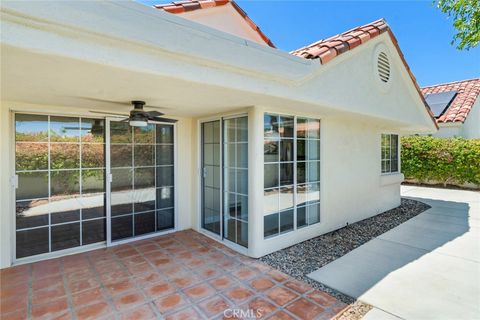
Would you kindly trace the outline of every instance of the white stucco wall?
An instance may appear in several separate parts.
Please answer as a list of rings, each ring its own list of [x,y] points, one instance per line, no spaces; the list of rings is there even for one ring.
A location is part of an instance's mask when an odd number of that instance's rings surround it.
[[[477,98],[477,99],[470,112],[467,118],[462,127],[462,136],[469,139],[480,139],[480,98]]]
[[[90,113],[84,109],[68,107],[27,104],[19,102],[1,102],[0,107],[0,198],[1,203],[0,216],[0,268],[9,267],[13,262],[14,253],[15,221],[15,191],[10,182],[10,178],[15,175],[14,162],[15,153],[14,134],[14,114],[12,108],[15,112],[34,113],[86,117],[99,116]],[[176,176],[175,197],[177,230],[191,229],[194,219],[193,213],[196,209],[195,197],[193,193],[196,189],[192,181],[196,169],[194,160],[193,133],[193,118],[179,118],[176,127]],[[51,256],[56,255],[52,252]]]
[[[266,45],[265,41],[261,38],[259,34],[250,27],[246,21],[236,10],[230,2],[221,6],[210,8],[206,10],[197,10],[176,14],[179,16],[225,32],[242,38],[250,40],[263,45]]]
[[[439,125],[439,130],[431,136],[435,137],[446,138],[454,137],[458,137],[462,136],[462,128],[463,124],[461,123],[449,123],[445,124],[441,123]]]

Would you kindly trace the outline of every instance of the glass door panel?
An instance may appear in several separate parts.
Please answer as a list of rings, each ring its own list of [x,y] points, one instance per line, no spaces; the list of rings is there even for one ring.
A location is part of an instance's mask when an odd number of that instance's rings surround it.
[[[222,234],[221,233],[221,153],[220,120],[202,123],[202,171],[202,228],[210,231],[218,235]]]
[[[229,119],[224,120],[223,125],[224,136],[223,145],[223,151],[224,155],[223,164],[223,171],[224,181],[223,185],[224,221],[224,238],[242,246],[248,247],[248,119],[246,116],[237,118]]]
[[[83,118],[25,114],[15,114],[15,160],[18,185],[16,192],[16,259],[105,241],[105,161],[104,120]]]
[[[110,121],[110,160],[112,180],[111,185],[111,240],[115,241],[154,233],[160,231],[174,228],[174,129],[172,124],[150,124],[145,127],[130,127],[128,123]]]

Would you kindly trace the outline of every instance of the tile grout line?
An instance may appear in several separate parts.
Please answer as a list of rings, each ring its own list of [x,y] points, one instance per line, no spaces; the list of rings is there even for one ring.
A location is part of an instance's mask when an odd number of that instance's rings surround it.
[[[66,294],[68,308],[70,312],[73,319],[75,320],[77,319],[74,308],[73,303],[73,299],[67,280],[67,276],[65,272],[65,268],[64,261],[62,258],[60,261],[60,271],[62,275],[63,286]]]

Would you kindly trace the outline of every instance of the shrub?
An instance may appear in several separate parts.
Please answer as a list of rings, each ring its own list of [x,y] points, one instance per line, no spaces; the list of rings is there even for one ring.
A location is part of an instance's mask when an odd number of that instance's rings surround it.
[[[430,182],[443,183],[444,185],[451,184],[462,185],[466,183],[470,183],[480,186],[480,139],[475,139],[469,140],[461,138],[438,138],[427,136],[407,136],[402,138],[401,143],[402,150],[401,153],[402,167],[402,171],[406,179],[416,180],[419,182]]]

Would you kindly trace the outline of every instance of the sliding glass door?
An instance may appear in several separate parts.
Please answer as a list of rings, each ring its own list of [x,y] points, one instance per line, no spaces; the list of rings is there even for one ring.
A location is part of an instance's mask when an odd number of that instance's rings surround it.
[[[17,113],[15,117],[15,171],[17,182],[15,201],[15,221],[16,259],[94,244],[132,238],[174,228],[174,126],[170,124],[151,124],[142,128],[132,128],[125,122],[107,121],[100,119]],[[107,198],[110,204],[110,218],[107,222]],[[112,176],[111,184],[107,187],[106,173]],[[111,239],[107,234],[107,227],[110,222]]]
[[[150,124],[145,127],[132,127],[126,122],[110,121],[110,171],[112,179],[110,187],[111,191],[110,204],[111,227],[110,232],[112,242],[124,239],[137,237],[174,228],[174,127],[170,124]]]
[[[201,218],[202,228],[216,234],[229,241],[248,248],[248,120],[247,116],[237,117],[201,123],[201,162],[202,170],[201,179],[202,187],[201,197],[202,201],[201,210]]]
[[[105,148],[104,133],[104,120],[96,119],[28,114],[15,114],[15,170],[17,179],[15,220],[16,238],[16,259],[87,245],[105,241],[105,186],[104,182],[105,170],[104,152]]]

